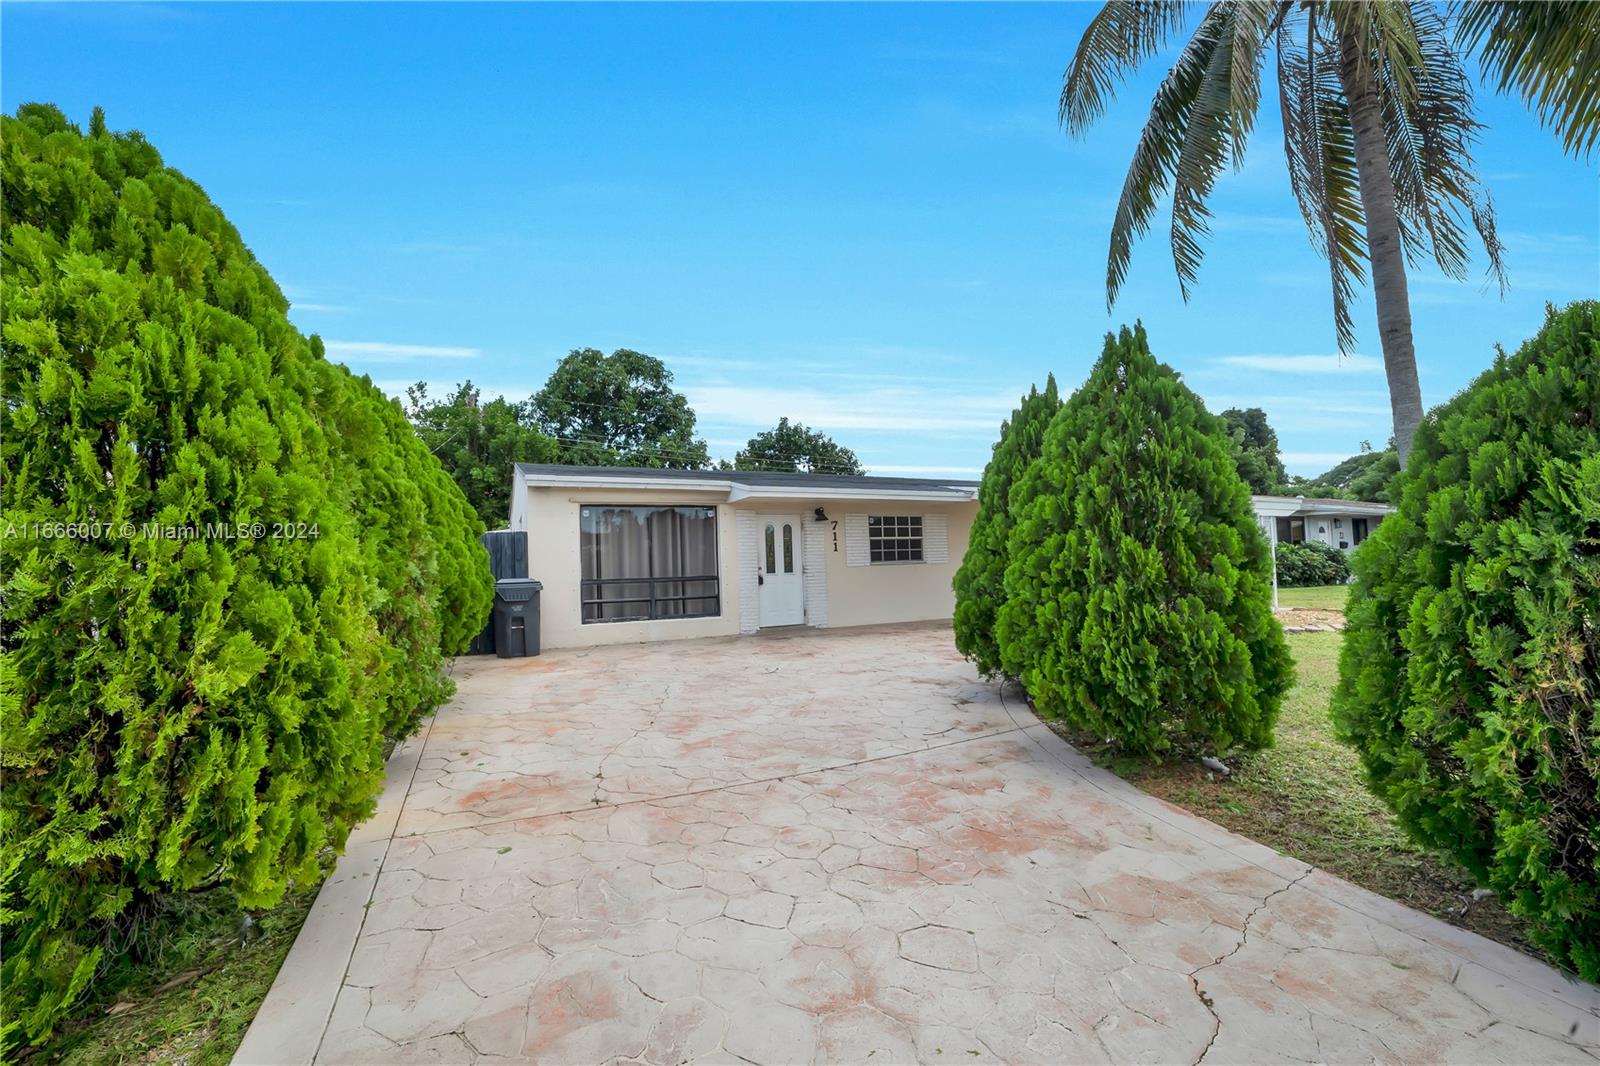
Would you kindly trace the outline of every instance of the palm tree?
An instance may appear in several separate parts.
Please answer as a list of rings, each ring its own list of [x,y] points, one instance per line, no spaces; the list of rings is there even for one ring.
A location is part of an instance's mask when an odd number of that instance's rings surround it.
[[[1370,268],[1397,447],[1403,465],[1422,414],[1407,288],[1407,265],[1430,256],[1447,276],[1464,279],[1470,260],[1466,225],[1476,230],[1487,252],[1491,275],[1503,283],[1503,260],[1491,205],[1472,172],[1471,148],[1479,125],[1472,118],[1472,89],[1452,46],[1447,19],[1435,5],[1379,0],[1239,0],[1209,4],[1153,99],[1112,223],[1107,275],[1108,308],[1114,303],[1128,269],[1133,241],[1146,231],[1163,194],[1172,191],[1171,250],[1185,300],[1196,279],[1211,216],[1206,201],[1223,169],[1240,165],[1260,104],[1262,67],[1273,50],[1290,182],[1314,246],[1330,265],[1335,327],[1341,351],[1350,352],[1356,343],[1349,305]],[[1059,116],[1067,130],[1079,135],[1102,114],[1116,82],[1157,51],[1186,24],[1186,3],[1112,0],[1090,22],[1065,77]]]

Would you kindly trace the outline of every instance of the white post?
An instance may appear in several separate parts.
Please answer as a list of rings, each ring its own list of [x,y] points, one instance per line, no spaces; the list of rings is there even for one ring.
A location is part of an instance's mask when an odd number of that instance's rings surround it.
[[[1268,521],[1267,525],[1272,563],[1272,608],[1274,612],[1279,611],[1278,582],[1278,576],[1276,556],[1277,539],[1276,534],[1276,517]]]

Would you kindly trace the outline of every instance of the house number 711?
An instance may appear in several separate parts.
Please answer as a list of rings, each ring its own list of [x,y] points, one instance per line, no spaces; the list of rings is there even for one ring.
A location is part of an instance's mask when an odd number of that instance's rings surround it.
[[[832,535],[832,549],[834,553],[838,553],[838,539],[837,532],[838,522],[835,520],[830,522],[830,527]]]

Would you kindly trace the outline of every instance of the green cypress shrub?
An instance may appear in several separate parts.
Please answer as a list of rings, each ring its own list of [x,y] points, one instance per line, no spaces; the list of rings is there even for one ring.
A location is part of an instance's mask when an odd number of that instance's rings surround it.
[[[1280,542],[1277,547],[1278,581],[1280,587],[1311,587],[1346,583],[1351,574],[1349,554],[1341,549],[1316,541],[1307,541],[1302,543]]]
[[[995,633],[996,614],[1003,597],[1008,538],[1015,523],[1010,505],[1011,488],[1039,454],[1045,430],[1061,405],[1054,376],[1049,375],[1044,392],[1031,388],[1002,429],[983,474],[978,495],[979,507],[971,528],[968,548],[953,580],[955,603],[953,624],[956,647],[974,661],[981,675],[990,677],[1002,672],[1000,652]]]
[[[127,941],[127,931],[161,894],[219,885],[249,908],[274,905],[290,881],[308,881],[370,806],[382,779],[384,746],[450,691],[445,662],[481,624],[491,588],[471,509],[411,434],[397,405],[332,363],[286,319],[287,301],[218,209],[137,134],[111,135],[98,112],[86,137],[51,106],[29,105],[4,118],[0,355],[0,715],[5,783],[0,805],[0,924],[3,930],[4,1046],[44,1038]]]
[[[1332,716],[1342,736],[1357,748],[1371,785],[1417,841],[1454,857],[1530,923],[1533,941],[1588,980],[1600,980],[1600,659],[1600,303],[1589,301],[1550,314],[1542,330],[1513,356],[1503,354],[1469,388],[1429,415],[1417,435],[1408,464],[1395,487],[1397,508],[1359,549]]]
[[[1045,434],[1041,453],[1012,491],[1013,528],[997,627],[1003,668],[1023,682],[1039,710],[1140,754],[1158,754],[1176,746],[1198,746],[1217,752],[1270,745],[1282,695],[1292,681],[1292,665],[1281,629],[1271,613],[1271,565],[1267,542],[1255,522],[1248,488],[1237,472],[1225,425],[1165,366],[1152,357],[1142,325],[1108,338],[1087,383],[1064,403]]]

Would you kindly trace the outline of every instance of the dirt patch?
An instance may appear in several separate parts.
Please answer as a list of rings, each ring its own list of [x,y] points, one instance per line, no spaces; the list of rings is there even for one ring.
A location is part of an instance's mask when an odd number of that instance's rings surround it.
[[[1330,632],[1343,631],[1345,619],[1343,612],[1323,609],[1303,608],[1292,608],[1278,611],[1275,616],[1287,632]]]

